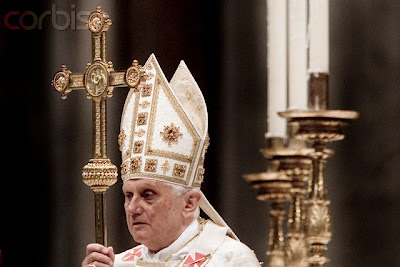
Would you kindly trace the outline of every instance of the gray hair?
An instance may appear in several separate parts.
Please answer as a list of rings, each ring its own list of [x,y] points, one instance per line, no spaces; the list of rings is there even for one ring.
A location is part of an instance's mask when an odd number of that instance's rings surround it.
[[[198,191],[199,193],[200,189],[187,187],[179,185],[174,184],[164,183],[171,187],[173,194],[175,194],[177,196],[181,196],[186,193],[192,190]],[[198,207],[195,212],[194,214],[194,218],[195,218],[199,217],[200,213],[200,207]]]
[[[179,185],[167,183],[164,183],[171,187],[173,194],[177,195],[175,196],[180,196],[190,191],[192,188]]]

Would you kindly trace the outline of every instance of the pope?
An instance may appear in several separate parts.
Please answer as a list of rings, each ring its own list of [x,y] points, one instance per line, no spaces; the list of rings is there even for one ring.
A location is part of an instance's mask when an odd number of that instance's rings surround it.
[[[89,244],[86,249],[86,257],[82,263],[82,267],[165,266],[189,267],[260,266],[255,254],[244,244],[240,242],[236,236],[207,200],[200,188],[204,178],[204,159],[209,142],[208,133],[208,118],[206,105],[200,89],[184,62],[182,61],[170,82],[165,77],[154,55],[151,55],[144,67],[148,78],[145,85],[139,89],[131,89],[126,100],[121,122],[121,131],[118,139],[122,156],[121,175],[124,182],[122,188],[125,198],[124,206],[128,228],[133,239],[141,244],[117,255],[111,247],[105,247],[99,244]],[[211,219],[207,220],[200,217],[200,208]]]

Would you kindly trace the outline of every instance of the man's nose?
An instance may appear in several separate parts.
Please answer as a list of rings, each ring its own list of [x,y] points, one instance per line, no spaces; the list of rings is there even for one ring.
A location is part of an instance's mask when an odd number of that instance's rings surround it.
[[[140,200],[138,197],[134,196],[135,197],[132,197],[126,208],[126,212],[130,213],[131,214],[141,214],[143,212],[143,208],[141,207]]]

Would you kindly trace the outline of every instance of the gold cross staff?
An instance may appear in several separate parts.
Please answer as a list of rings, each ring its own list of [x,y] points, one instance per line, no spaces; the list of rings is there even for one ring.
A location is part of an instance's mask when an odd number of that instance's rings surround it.
[[[83,168],[82,174],[84,183],[90,186],[94,193],[95,197],[95,228],[96,242],[102,244],[107,245],[105,209],[105,193],[107,189],[117,181],[118,172],[117,167],[113,164],[107,156],[107,133],[106,106],[107,98],[112,97],[112,93],[115,87],[127,86],[139,90],[142,88],[147,78],[144,70],[135,59],[134,63],[125,71],[115,71],[111,61],[106,62],[106,33],[111,25],[111,20],[107,14],[97,7],[96,11],[92,12],[88,19],[87,25],[92,34],[92,63],[87,63],[87,69],[85,73],[73,73],[67,69],[65,65],[62,66],[62,70],[54,76],[52,83],[56,91],[60,93],[64,100],[72,90],[82,89],[86,89],[87,97],[92,100],[93,109],[92,113],[93,133],[93,157]]]

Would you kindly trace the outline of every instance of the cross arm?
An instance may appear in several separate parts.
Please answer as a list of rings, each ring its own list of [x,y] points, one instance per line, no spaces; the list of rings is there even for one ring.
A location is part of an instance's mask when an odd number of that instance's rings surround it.
[[[53,79],[52,84],[55,90],[59,93],[61,93],[63,99],[67,98],[67,94],[71,92],[73,90],[81,89],[85,89],[84,84],[84,74],[73,74],[70,70],[69,71],[65,65],[63,65],[60,71],[56,73]]]
[[[144,84],[147,78],[147,76],[143,67],[139,65],[137,60],[134,60],[131,67],[126,70],[118,71],[113,70],[112,62],[108,62],[107,64],[101,64],[98,62],[94,64],[89,63],[87,72],[83,74],[79,73],[76,74],[67,69],[67,68],[64,64],[61,69],[53,78],[52,84],[55,90],[59,93],[61,93],[63,99],[65,99],[72,90],[85,89],[88,91],[88,96],[91,96],[95,98],[104,94],[97,95],[94,97],[93,92],[85,83],[85,76],[87,76],[90,69],[92,65],[104,65],[104,72],[107,72],[106,79],[108,84],[104,88],[104,89],[108,88],[108,94],[111,96],[114,87],[118,87],[127,86],[131,88],[138,88]]]
[[[144,84],[147,78],[147,76],[143,67],[139,65],[137,60],[134,60],[131,67],[130,66],[127,70],[117,71],[111,71],[110,74],[110,86],[114,87],[118,87],[127,86],[131,88],[137,88]]]

